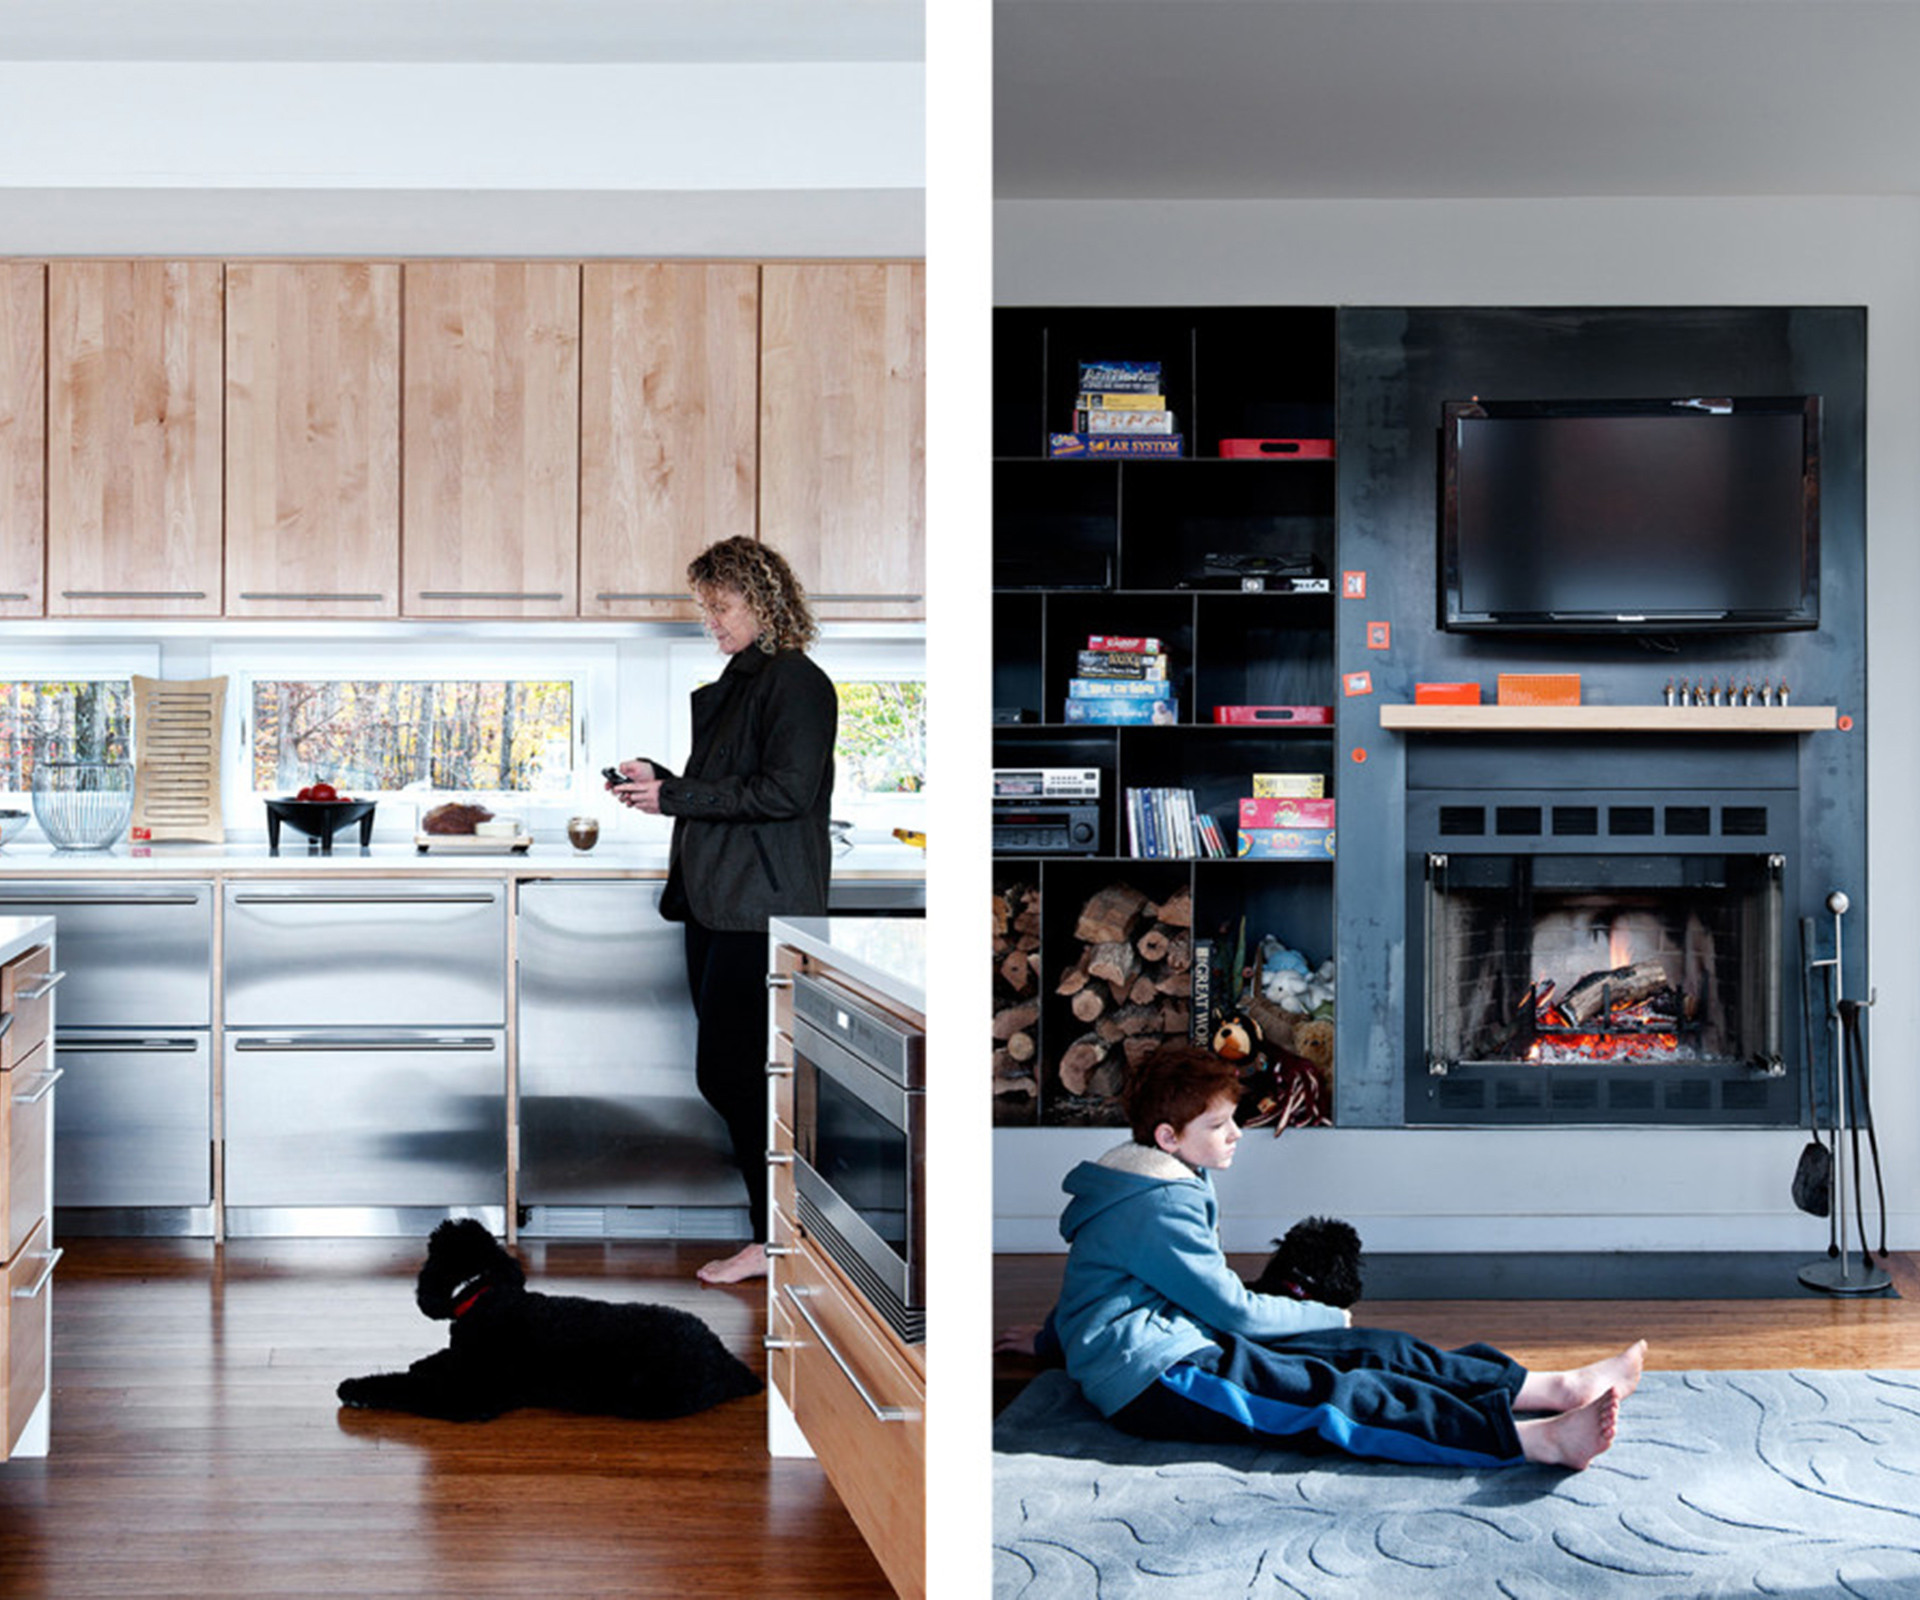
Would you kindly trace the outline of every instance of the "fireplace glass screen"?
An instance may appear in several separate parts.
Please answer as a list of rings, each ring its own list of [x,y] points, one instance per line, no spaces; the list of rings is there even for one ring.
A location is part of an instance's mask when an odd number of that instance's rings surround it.
[[[1775,856],[1463,855],[1430,855],[1426,871],[1427,1067],[1435,1077],[1478,1066],[1605,1070],[1615,1065],[1678,1072],[1716,1067],[1780,1071],[1781,865]]]

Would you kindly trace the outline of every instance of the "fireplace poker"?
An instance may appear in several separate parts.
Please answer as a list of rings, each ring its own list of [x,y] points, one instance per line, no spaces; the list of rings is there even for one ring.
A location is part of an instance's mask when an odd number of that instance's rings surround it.
[[[1840,1250],[1837,1259],[1826,1257],[1799,1268],[1798,1280],[1807,1287],[1834,1294],[1853,1295],[1882,1292],[1892,1286],[1891,1274],[1874,1264],[1865,1246],[1864,1220],[1861,1225],[1864,1262],[1859,1273],[1852,1271],[1846,1214],[1846,1134],[1849,1130],[1846,1060],[1843,1021],[1847,1009],[1862,1003],[1845,999],[1842,960],[1842,918],[1851,903],[1844,891],[1833,890],[1826,900],[1833,919],[1833,957],[1809,962],[1812,967],[1829,968],[1832,980],[1830,1020],[1833,1031],[1833,1060],[1841,1064],[1835,1083],[1832,1191]]]

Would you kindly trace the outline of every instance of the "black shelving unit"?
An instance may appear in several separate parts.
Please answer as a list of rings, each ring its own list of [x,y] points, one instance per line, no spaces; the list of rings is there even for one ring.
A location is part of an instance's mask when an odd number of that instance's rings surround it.
[[[996,882],[1038,885],[1043,929],[1039,954],[1038,1095],[998,1098],[999,1122],[1072,1125],[1115,1118],[1060,1088],[1059,1056],[1086,1028],[1053,988],[1077,955],[1073,927],[1086,900],[1108,884],[1128,883],[1156,902],[1189,891],[1195,938],[1215,938],[1229,953],[1243,925],[1249,953],[1268,934],[1320,961],[1334,952],[1334,863],[1330,860],[1141,860],[1128,855],[1123,798],[1129,787],[1185,787],[1220,824],[1232,849],[1240,801],[1254,772],[1314,772],[1333,797],[1337,727],[1217,725],[1216,706],[1339,704],[1332,589],[1338,585],[1333,459],[1222,458],[1222,440],[1333,436],[1336,314],[1329,308],[1006,308],[995,314],[994,647],[995,766],[1096,768],[1100,775],[1098,848],[1086,854],[1012,852],[996,858]],[[1186,454],[1180,459],[1048,459],[1048,433],[1069,431],[1082,361],[1157,361]],[[1064,709],[1078,654],[1092,634],[1152,636],[1164,642],[1177,720],[1167,727],[1067,724]],[[1249,592],[1208,566],[1211,556],[1310,557],[1329,593]]]

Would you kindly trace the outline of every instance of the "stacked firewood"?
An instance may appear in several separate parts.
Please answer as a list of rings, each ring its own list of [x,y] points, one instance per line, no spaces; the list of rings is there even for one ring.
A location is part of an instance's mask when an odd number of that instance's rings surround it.
[[[1189,1038],[1193,956],[1191,892],[1184,886],[1159,905],[1126,883],[1102,888],[1086,902],[1074,929],[1081,950],[1055,983],[1055,993],[1068,998],[1070,1014],[1084,1029],[1062,1050],[1057,1068],[1059,1087],[1068,1095],[1094,1103],[1082,1109],[1078,1120],[1119,1120],[1118,1099],[1127,1068],[1166,1041]]]
[[[1020,1120],[1030,1116],[1037,1104],[1039,995],[1040,893],[1036,886],[1012,882],[993,895],[993,1088],[997,1118]]]

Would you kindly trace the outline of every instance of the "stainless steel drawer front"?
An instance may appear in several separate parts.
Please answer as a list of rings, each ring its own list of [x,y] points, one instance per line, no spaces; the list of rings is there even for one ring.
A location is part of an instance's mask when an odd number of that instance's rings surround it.
[[[227,1203],[243,1207],[504,1205],[506,1172],[505,1055],[503,1035],[396,1035],[304,1037],[278,1033],[228,1035],[225,1062],[225,1163]]]
[[[921,1033],[838,984],[802,974],[795,979],[793,990],[794,1017],[808,1022],[845,1049],[904,1088],[924,1088],[924,1038]]]
[[[149,885],[58,880],[28,883],[17,879],[0,883],[0,915],[52,916],[56,923],[60,963],[69,975],[57,993],[61,1029],[124,1028],[157,1030],[210,1027],[214,890],[208,883]]]
[[[205,1206],[211,1204],[211,1057],[207,1036],[73,1034],[64,1029],[54,1044],[63,1073],[55,1129],[55,1204],[64,1207]]]
[[[224,946],[225,1018],[228,1027],[286,1029],[358,1027],[504,1027],[506,1006],[506,888],[502,883],[460,881],[403,889],[266,882],[226,885]]]

